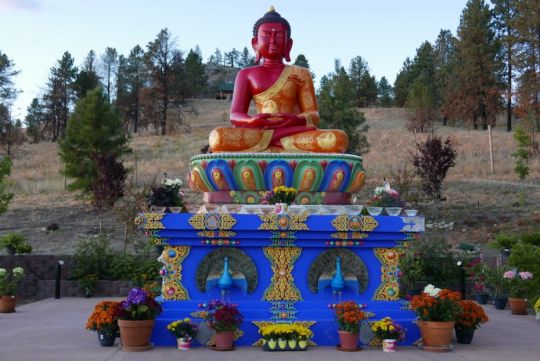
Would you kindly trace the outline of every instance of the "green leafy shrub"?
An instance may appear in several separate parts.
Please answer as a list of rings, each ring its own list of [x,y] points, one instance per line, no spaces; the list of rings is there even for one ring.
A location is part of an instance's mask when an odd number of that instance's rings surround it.
[[[1,237],[0,238],[0,249],[6,248],[9,254],[27,254],[32,252],[32,247],[26,240],[25,236],[20,233],[8,233]]]
[[[416,283],[427,283],[436,284],[446,288],[455,288],[459,275],[459,269],[456,264],[457,260],[451,246],[446,239],[438,237],[430,238],[426,237],[421,239],[410,242],[410,246],[406,249],[404,254],[399,260],[400,278],[400,282],[404,289],[408,291],[413,291],[417,288]]]
[[[524,234],[523,233],[522,239],[521,237],[523,243],[530,244],[536,246],[540,246],[540,232],[538,231],[533,232]]]
[[[529,284],[529,288],[527,294],[527,299],[533,300],[540,295],[540,247],[522,242],[520,242],[513,245],[512,252],[508,260],[509,265],[516,268],[521,271],[529,271],[534,275]]]
[[[77,247],[74,257],[73,268],[70,277],[74,279],[80,279],[84,276],[89,275],[94,275],[99,279],[110,279],[110,265],[115,256],[109,246],[109,242],[105,236],[98,236],[100,237],[82,240]]]
[[[491,247],[500,251],[507,249],[512,249],[513,246],[519,241],[520,237],[518,234],[512,234],[500,233],[495,236],[495,242],[491,243],[490,246]]]

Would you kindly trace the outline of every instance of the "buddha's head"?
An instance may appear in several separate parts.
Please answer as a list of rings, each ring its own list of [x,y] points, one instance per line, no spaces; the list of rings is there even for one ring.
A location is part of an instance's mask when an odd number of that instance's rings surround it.
[[[253,31],[252,45],[256,55],[255,63],[259,62],[261,58],[276,60],[285,58],[286,61],[290,61],[290,52],[293,42],[291,38],[291,29],[288,21],[284,18],[271,7],[267,13],[254,24]]]

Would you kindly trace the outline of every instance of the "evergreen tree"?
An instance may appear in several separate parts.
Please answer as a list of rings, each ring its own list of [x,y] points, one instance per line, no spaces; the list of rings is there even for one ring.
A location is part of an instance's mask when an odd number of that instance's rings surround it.
[[[344,68],[342,66],[336,73],[325,76],[321,79],[321,84],[318,95],[318,102],[320,107],[321,127],[326,128],[340,129],[347,133],[349,137],[349,147],[347,152],[353,154],[364,154],[369,150],[369,146],[366,135],[368,128],[365,124],[365,119],[363,114],[356,109],[356,93],[352,82]]]
[[[396,106],[401,107],[405,106],[410,87],[414,79],[412,75],[412,67],[413,65],[411,60],[408,56],[403,64],[403,65],[396,77],[394,84],[394,96],[395,94],[394,102]]]
[[[124,121],[127,129],[132,128],[134,133],[137,133],[141,124],[142,104],[141,96],[145,85],[146,73],[144,54],[144,50],[137,44],[130,52],[129,57],[119,56],[119,63],[117,81],[117,105],[121,110],[124,116]]]
[[[516,50],[516,67],[520,74],[518,80],[517,92],[518,94],[518,110],[521,117],[532,116],[536,124],[536,129],[540,131],[540,10],[540,0],[520,0],[516,2],[516,14],[515,27],[517,39]]]
[[[413,80],[410,86],[407,96],[406,105],[411,111],[407,128],[413,130],[425,131],[430,125],[432,129],[433,123],[437,116],[434,54],[432,45],[426,41],[417,49],[417,53],[413,61],[410,72],[410,76]]]
[[[77,104],[75,110],[68,122],[65,139],[60,142],[60,157],[65,165],[64,175],[75,180],[67,187],[71,190],[78,190],[85,194],[90,195],[94,206],[100,217],[106,208],[111,207],[122,194],[126,172],[120,160],[125,155],[129,152],[127,135],[124,131],[119,113],[108,102],[101,89],[97,88],[89,92]]]
[[[225,53],[224,60],[224,61],[228,66],[232,67],[235,67],[235,65],[238,65],[240,57],[240,52],[234,48],[230,51],[231,52]]]
[[[303,67],[309,69],[311,68],[307,59],[304,54],[299,54],[296,58],[293,64],[297,66]]]
[[[444,111],[444,100],[446,95],[449,91],[450,81],[454,74],[456,66],[458,66],[456,56],[456,47],[457,39],[452,34],[450,30],[441,30],[434,45],[433,52],[435,89],[436,90],[435,95],[436,107],[442,110],[443,118],[443,125],[447,125],[448,119]]]
[[[94,89],[100,85],[100,79],[97,73],[96,68],[95,52],[91,49],[86,58],[80,71],[76,76],[74,83],[74,87],[76,98],[79,99],[85,96],[87,92]]]
[[[18,92],[14,87],[13,78],[21,71],[16,70],[13,61],[8,58],[7,55],[0,51],[0,140],[7,145],[7,154],[11,155],[11,149],[14,139],[14,125],[11,116],[10,107]]]
[[[222,65],[223,63],[223,56],[219,48],[216,48],[215,52],[211,55],[207,62],[208,64],[217,65]]]
[[[452,80],[451,91],[445,99],[445,112],[450,118],[463,120],[472,123],[476,130],[480,124],[483,129],[487,129],[488,124],[494,126],[497,114],[501,112],[500,83],[496,75],[500,74],[501,64],[498,58],[499,50],[492,24],[492,13],[484,0],[469,0],[462,14],[458,31],[457,56],[459,66],[455,70],[455,75]]]
[[[393,89],[387,79],[383,76],[380,80],[377,85],[377,104],[382,107],[391,107],[394,101],[393,96]]]
[[[299,54],[295,60],[293,64],[297,66],[303,67],[309,69],[313,81],[315,78],[315,74],[311,71],[309,63],[307,59],[304,54]]]
[[[512,117],[513,67],[516,38],[516,31],[515,27],[517,12],[517,8],[516,8],[518,1],[512,0],[491,0],[494,5],[493,11],[495,20],[495,26],[498,39],[502,43],[501,54],[504,59],[504,69],[506,84],[506,99],[507,121],[507,130],[509,133],[512,129]]]
[[[244,68],[252,66],[254,62],[254,58],[255,57],[251,56],[249,49],[246,47],[244,47],[242,52],[240,56],[240,60],[239,64],[241,68]]]
[[[74,81],[78,71],[74,64],[74,60],[69,52],[66,51],[58,62],[57,67],[51,68],[51,72],[44,97],[45,102],[45,106],[47,110],[47,123],[46,130],[50,135],[53,141],[64,136],[70,108],[74,99]]]
[[[113,98],[112,94],[113,90],[114,77],[116,76],[116,72],[118,67],[118,54],[116,48],[107,47],[101,57],[101,64],[104,82],[105,82],[104,86],[106,91],[107,99],[110,103]]]
[[[10,175],[12,163],[10,158],[5,156],[0,156],[0,214],[6,211],[11,200],[14,196],[14,194],[7,191],[5,183],[5,179]]]
[[[159,116],[156,120],[156,133],[161,127],[161,134],[165,135],[167,131],[167,118],[170,107],[176,105],[176,99],[175,94],[179,93],[178,85],[181,83],[178,78],[182,57],[180,51],[176,48],[176,43],[168,29],[162,29],[155,39],[147,45],[146,62],[150,76],[151,84],[146,97],[146,106],[153,109],[149,109],[150,117],[152,113]],[[174,65],[177,70],[172,70]]]
[[[13,78],[18,75],[21,71],[15,70],[15,65],[12,60],[8,58],[8,56],[0,51],[0,104],[6,105],[15,99],[17,92],[14,87]]]
[[[33,143],[38,143],[40,140],[40,136],[41,130],[46,120],[43,108],[38,99],[39,98],[34,98],[31,103],[27,110],[27,114],[25,118],[26,131],[28,136],[31,137]]]
[[[372,105],[376,102],[377,96],[377,86],[375,78],[371,76],[367,63],[360,55],[351,60],[349,71],[349,75],[356,94],[356,101],[357,107],[367,107]]]
[[[187,58],[186,56],[185,67],[186,95],[189,97],[193,97],[200,96],[206,87],[207,81],[204,64],[202,62],[202,57],[194,51],[189,51]]]

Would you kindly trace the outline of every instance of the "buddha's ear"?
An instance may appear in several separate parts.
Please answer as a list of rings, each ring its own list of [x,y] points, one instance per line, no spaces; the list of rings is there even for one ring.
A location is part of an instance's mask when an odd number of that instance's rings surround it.
[[[255,56],[254,65],[255,65],[259,64],[260,60],[260,54],[259,54],[257,38],[255,36],[251,41],[252,46],[255,52]]]
[[[293,44],[293,42],[292,38],[289,38],[287,42],[287,47],[285,53],[285,60],[288,62],[292,61],[291,60],[290,56],[290,52],[292,48]]]

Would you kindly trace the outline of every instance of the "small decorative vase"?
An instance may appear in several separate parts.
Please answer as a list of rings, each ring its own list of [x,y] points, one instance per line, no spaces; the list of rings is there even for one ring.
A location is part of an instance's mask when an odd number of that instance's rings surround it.
[[[295,339],[290,339],[292,340],[288,340],[288,345],[290,349],[295,349],[297,345],[297,340]]]
[[[493,302],[495,309],[502,310],[503,310],[507,307],[506,306],[508,299],[504,297],[505,298],[493,298]]]
[[[277,341],[273,339],[268,340],[267,342],[269,349],[275,349],[277,345]]]
[[[218,349],[229,350],[233,348],[234,336],[234,332],[230,331],[228,332],[224,332],[216,333],[215,336],[215,348]]]
[[[345,351],[353,351],[358,349],[358,344],[359,334],[354,334],[350,332],[346,331],[338,330],[339,337],[340,341],[340,348]]]
[[[15,312],[16,302],[16,297],[11,295],[7,296],[0,296],[0,313],[11,313]]]
[[[382,342],[382,348],[384,352],[396,352],[397,350],[397,340],[395,339],[384,339]]]
[[[287,213],[288,209],[288,204],[286,203],[276,203],[274,206],[275,213],[278,214],[282,214]]]
[[[130,352],[137,351],[142,351],[151,348],[150,340],[155,320],[118,320],[122,345],[122,350]]]
[[[178,338],[177,341],[178,350],[187,350],[191,349],[192,345],[192,340],[190,337],[186,337],[184,338]]]
[[[457,342],[461,344],[471,344],[474,334],[475,329],[469,329],[455,328],[455,331]]]
[[[522,298],[511,298],[511,296],[508,300],[510,305],[512,315],[527,315],[528,313],[527,306],[528,308],[528,303],[526,299]]]
[[[302,349],[306,349],[308,344],[307,340],[299,340],[298,343],[299,348]]]
[[[282,339],[278,339],[278,345],[280,349],[285,349],[287,346],[287,340]]]
[[[488,295],[486,294],[478,294],[474,295],[474,298],[477,303],[480,304],[484,305],[487,304],[488,299]]]
[[[111,334],[100,331],[97,331],[97,335],[100,346],[105,347],[109,347],[114,345],[116,337],[116,330],[115,332]]]
[[[418,320],[417,324],[420,330],[424,351],[439,352],[451,351],[451,342],[453,330],[455,325],[455,321],[447,322],[440,322],[426,321]]]

